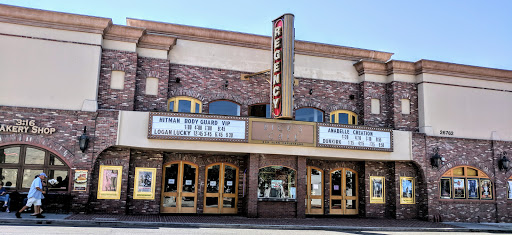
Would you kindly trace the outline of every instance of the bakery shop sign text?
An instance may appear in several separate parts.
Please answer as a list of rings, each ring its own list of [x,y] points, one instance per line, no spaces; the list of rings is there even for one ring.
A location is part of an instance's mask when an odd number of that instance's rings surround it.
[[[54,133],[55,133],[56,129],[52,127],[40,127],[35,124],[35,120],[34,120],[13,119],[15,125],[0,124],[0,132],[22,133],[41,134],[45,134],[50,135]]]
[[[271,103],[272,111],[271,113],[273,118],[292,119],[293,97],[293,84],[294,80],[293,76],[294,44],[294,31],[293,24],[294,16],[290,14],[286,14],[273,21],[272,48],[272,59],[273,63],[271,71]]]

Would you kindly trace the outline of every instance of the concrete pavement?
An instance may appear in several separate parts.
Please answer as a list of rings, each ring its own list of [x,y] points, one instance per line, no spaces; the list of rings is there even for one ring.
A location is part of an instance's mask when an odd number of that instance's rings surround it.
[[[43,219],[38,219],[30,215],[30,213],[22,213],[22,219],[16,218],[14,213],[0,212],[0,224],[35,225],[71,226],[84,227],[126,227],[147,228],[164,227],[187,228],[221,228],[266,229],[303,230],[351,231],[406,231],[429,232],[482,232],[505,233],[512,233],[512,224],[506,223],[459,223],[455,222],[435,223],[426,221],[412,220],[378,219],[364,218],[344,218],[320,217],[302,219],[288,218],[248,218],[240,216],[208,215],[113,215],[103,214],[99,215],[91,214],[43,214],[47,217]]]

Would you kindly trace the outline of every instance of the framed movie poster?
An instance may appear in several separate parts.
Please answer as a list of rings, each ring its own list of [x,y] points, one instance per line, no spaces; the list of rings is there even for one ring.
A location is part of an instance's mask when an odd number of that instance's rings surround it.
[[[467,191],[468,199],[478,199],[479,197],[479,190],[478,192],[479,186],[478,179],[467,179]]]
[[[112,166],[100,165],[98,184],[98,188],[97,199],[120,199],[121,189],[122,170],[122,166]]]
[[[370,203],[385,203],[385,177],[381,176],[370,176]]]
[[[508,199],[512,199],[512,180],[509,180],[508,183],[508,190],[507,195],[508,193]]]
[[[491,181],[488,179],[480,179],[480,198],[483,199],[493,199],[492,186]]]
[[[440,198],[445,199],[450,199],[451,197],[451,178],[441,178],[440,185]]]
[[[87,190],[88,170],[75,170],[75,174],[73,180],[74,184],[73,188],[73,191],[87,191]]]
[[[414,178],[412,177],[400,177],[400,204],[414,204],[415,202]]]
[[[134,193],[133,198],[136,199],[145,199],[154,200],[155,196],[155,184],[154,180],[156,175],[156,168],[146,168],[136,167],[135,170],[134,189]]]
[[[465,193],[465,182],[464,178],[454,178],[453,180],[453,184],[454,198],[466,198]]]

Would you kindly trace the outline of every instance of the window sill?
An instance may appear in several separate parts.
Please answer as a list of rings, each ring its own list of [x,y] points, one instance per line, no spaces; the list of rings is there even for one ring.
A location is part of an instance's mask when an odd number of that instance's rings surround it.
[[[288,198],[258,198],[258,201],[271,202],[294,202],[298,201],[296,199]]]

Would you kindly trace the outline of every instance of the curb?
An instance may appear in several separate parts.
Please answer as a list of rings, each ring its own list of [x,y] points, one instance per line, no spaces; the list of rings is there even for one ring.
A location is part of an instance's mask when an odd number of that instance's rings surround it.
[[[136,228],[159,227],[182,228],[222,228],[245,229],[257,229],[264,230],[268,229],[285,230],[313,230],[336,231],[403,231],[426,232],[482,232],[505,233],[510,233],[512,230],[501,228],[492,228],[487,229],[479,228],[436,228],[414,227],[364,227],[342,226],[322,226],[300,225],[270,225],[248,224],[224,224],[202,223],[175,223],[153,222],[121,221],[101,221],[79,220],[44,219],[38,220],[34,219],[9,219],[0,221],[0,224],[20,225],[31,226],[61,226],[84,227],[125,227]]]

